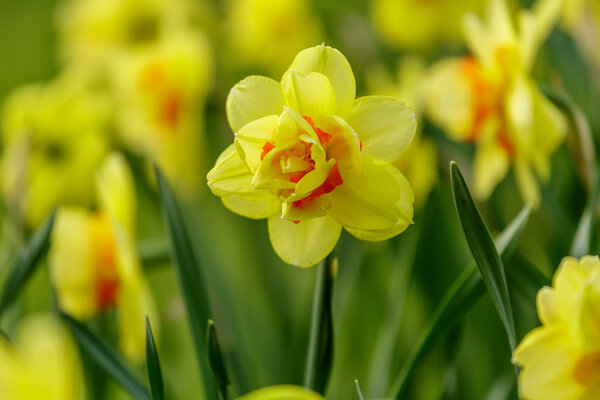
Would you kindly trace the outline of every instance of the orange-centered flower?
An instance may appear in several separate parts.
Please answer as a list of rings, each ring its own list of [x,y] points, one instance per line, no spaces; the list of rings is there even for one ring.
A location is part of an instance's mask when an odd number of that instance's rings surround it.
[[[324,258],[334,247],[343,226],[353,235],[366,240],[383,240],[402,232],[412,221],[412,190],[404,177],[391,163],[397,161],[411,142],[416,128],[414,113],[395,97],[369,96],[355,99],[355,85],[353,73],[345,57],[338,50],[322,45],[300,52],[280,82],[261,76],[250,76],[233,87],[227,100],[227,115],[235,136],[235,142],[222,153],[207,178],[212,191],[233,211],[251,218],[268,218],[270,237],[276,251],[285,262],[302,266],[312,265]]]

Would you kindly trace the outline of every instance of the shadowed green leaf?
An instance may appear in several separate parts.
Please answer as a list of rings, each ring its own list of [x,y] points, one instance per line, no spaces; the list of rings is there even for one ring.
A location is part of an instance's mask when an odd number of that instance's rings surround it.
[[[79,344],[101,368],[117,382],[137,400],[151,400],[148,391],[128,365],[121,355],[111,345],[88,329],[86,326],[67,314],[61,313],[62,317],[68,327],[76,340]]]
[[[55,209],[46,220],[33,235],[25,247],[19,252],[13,268],[2,290],[2,296],[0,300],[0,315],[6,308],[16,297],[32,275],[44,255],[46,254],[50,244],[50,237],[53,227],[56,215]]]
[[[164,387],[161,370],[160,362],[149,319],[146,315],[146,359],[148,378],[152,400],[164,400]]]
[[[219,343],[214,323],[215,322],[209,319],[207,326],[207,333],[208,341],[207,345],[210,365],[212,373],[218,388],[222,400],[228,400],[228,387],[230,382]]]
[[[590,253],[590,249],[592,234],[594,226],[594,220],[596,207],[598,200],[598,195],[600,183],[600,174],[596,179],[594,186],[591,191],[585,208],[577,227],[570,251],[571,256],[579,258]]]
[[[485,293],[485,286],[475,264],[463,271],[461,275],[456,279],[435,310],[432,317],[407,358],[397,378],[391,388],[390,393],[395,394],[397,399],[403,399],[410,380],[416,367],[429,353],[440,336],[455,325],[466,313]],[[530,215],[530,209],[525,206],[519,213],[496,239],[497,249],[503,259],[508,260],[515,250]]]
[[[498,312],[506,330],[511,348],[515,349],[517,342],[513,316],[505,273],[503,264],[492,238],[472,198],[462,175],[457,165],[453,161],[450,166],[452,189],[456,207],[465,236],[493,303]]]
[[[317,276],[313,300],[310,332],[308,349],[305,367],[304,386],[324,394],[330,377],[333,358],[334,345],[333,338],[332,305],[334,276],[337,272],[337,259],[331,254],[318,265]]]
[[[184,226],[182,217],[174,196],[159,168],[155,166],[155,170],[160,200],[171,245],[172,257],[184,301],[186,306],[190,329],[194,343],[202,380],[207,400],[218,399],[217,389],[211,375],[206,345],[207,341],[206,334],[206,324],[210,317],[210,305],[207,293],[207,288],[203,274],[193,252],[188,235]]]

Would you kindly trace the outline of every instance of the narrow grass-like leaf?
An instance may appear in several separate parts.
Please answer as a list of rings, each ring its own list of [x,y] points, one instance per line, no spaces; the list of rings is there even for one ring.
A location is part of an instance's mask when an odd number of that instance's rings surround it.
[[[592,237],[596,207],[598,200],[598,193],[600,189],[600,175],[598,175],[591,191],[585,208],[577,227],[570,251],[571,256],[579,258],[590,253],[590,248]]]
[[[304,386],[324,394],[329,380],[333,359],[333,352],[334,348],[333,335],[332,305],[334,276],[337,274],[337,259],[331,254],[318,265],[317,276],[313,300],[310,334],[305,369],[304,382]]]
[[[148,378],[152,400],[164,400],[164,387],[161,369],[160,362],[149,319],[146,315],[146,361]]]
[[[355,379],[355,384],[358,397],[359,400],[365,400],[364,395],[362,393],[359,383],[358,379]]]
[[[390,393],[395,394],[395,399],[403,399],[410,380],[417,366],[429,353],[438,338],[445,332],[453,327],[479,299],[485,292],[485,286],[475,264],[464,270],[464,271],[453,283],[434,312],[432,317],[407,358],[397,378],[391,388]],[[527,207],[522,210],[496,239],[497,249],[503,259],[507,260],[515,250],[521,235],[526,225],[530,212]]]
[[[511,349],[515,349],[517,342],[513,316],[505,273],[503,264],[492,238],[472,198],[462,175],[457,165],[453,161],[450,166],[452,187],[455,203],[461,224],[471,251],[493,302],[498,312],[506,330]]]
[[[155,166],[155,170],[160,200],[171,245],[172,257],[184,301],[186,306],[190,329],[195,346],[197,359],[207,400],[214,400],[218,399],[217,389],[211,375],[206,345],[207,341],[206,334],[206,324],[210,317],[210,305],[207,293],[207,288],[203,274],[193,252],[188,235],[184,226],[182,217],[174,196],[169,186],[159,168]]]
[[[0,299],[0,314],[4,311],[9,304],[14,300],[32,275],[38,265],[40,265],[40,261],[47,252],[50,242],[50,236],[53,228],[56,215],[56,209],[51,214],[33,235],[25,247],[21,249],[16,259],[14,266],[7,279],[2,291],[2,295]]]
[[[103,339],[95,334],[77,320],[67,314],[61,313],[62,317],[68,327],[76,340],[79,344],[101,368],[117,382],[137,400],[151,400],[148,391],[115,348],[114,348]]]
[[[209,362],[213,376],[219,390],[221,400],[228,400],[228,389],[230,382],[229,378],[219,343],[218,338],[213,320],[209,320],[207,326],[207,334],[208,340],[207,347],[209,359]]]

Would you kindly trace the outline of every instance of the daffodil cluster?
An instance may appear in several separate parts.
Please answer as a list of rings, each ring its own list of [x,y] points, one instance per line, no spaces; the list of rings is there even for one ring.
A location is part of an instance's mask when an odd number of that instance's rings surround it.
[[[95,212],[79,207],[64,207],[59,210],[55,227],[52,234],[49,261],[51,280],[56,290],[59,306],[67,313],[80,320],[84,321],[109,309],[116,308],[120,348],[130,359],[141,362],[145,355],[145,340],[144,319],[147,314],[154,321],[153,328],[158,328],[153,298],[143,274],[137,251],[136,233],[136,202],[133,178],[122,155],[115,153],[108,157],[96,176],[97,199],[99,207]]]
[[[515,28],[505,0],[490,0],[485,24],[472,14],[465,16],[463,25],[466,42],[472,55],[459,58],[442,60],[435,66],[430,79],[427,98],[429,117],[446,131],[449,136],[458,141],[475,143],[477,147],[473,168],[474,194],[482,200],[487,198],[508,172],[509,166],[513,166],[518,186],[525,201],[535,206],[540,203],[540,197],[538,180],[547,181],[550,175],[550,157],[564,139],[566,126],[564,119],[558,110],[540,91],[531,77],[531,72],[537,52],[560,14],[562,0],[539,0],[531,10],[520,10],[517,20],[519,29]]]
[[[513,362],[522,367],[519,377],[519,393],[523,400],[590,400],[600,398],[600,259],[596,256],[585,256],[579,260],[571,257],[564,258],[554,276],[551,287],[544,287],[537,294],[537,310],[542,325],[529,333],[518,346],[513,355]]]
[[[228,208],[241,215],[252,218],[268,218],[269,232],[274,249],[285,262],[301,266],[313,265],[324,258],[334,248],[343,227],[356,237],[367,240],[383,240],[399,234],[413,221],[413,194],[409,183],[392,163],[398,160],[412,141],[416,127],[415,114],[396,98],[383,96],[355,97],[355,83],[352,70],[346,58],[337,50],[323,45],[300,51],[280,82],[261,76],[251,76],[236,84],[231,90],[226,103],[229,123],[235,134],[235,141],[220,156],[208,176],[209,186]]]

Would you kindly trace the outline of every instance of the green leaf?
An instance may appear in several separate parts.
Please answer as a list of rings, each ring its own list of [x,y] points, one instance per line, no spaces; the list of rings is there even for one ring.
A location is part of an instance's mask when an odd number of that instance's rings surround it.
[[[79,344],[101,368],[117,382],[137,400],[151,400],[148,391],[115,348],[91,331],[84,325],[72,317],[62,312],[61,315],[74,337]]]
[[[170,250],[171,250],[169,242],[165,239],[161,238],[157,238],[153,239],[145,239],[138,242],[138,251],[144,268],[165,264],[170,262]]]
[[[504,325],[511,348],[515,348],[517,344],[515,327],[506,278],[503,264],[492,238],[472,198],[462,175],[457,165],[452,161],[450,165],[452,187],[455,203],[461,224],[471,251],[488,291]]]
[[[308,349],[305,367],[304,386],[324,394],[329,380],[333,359],[334,342],[333,332],[332,309],[333,286],[335,274],[337,273],[337,260],[331,253],[327,258],[319,263],[317,270],[317,275],[313,300],[310,332]]]
[[[4,311],[9,304],[14,300],[32,275],[38,265],[47,252],[50,244],[50,236],[53,228],[56,215],[56,209],[51,214],[32,236],[26,246],[20,250],[12,270],[4,286],[0,300],[0,314]]]
[[[463,271],[461,275],[456,279],[435,310],[431,319],[406,359],[400,372],[391,389],[390,393],[396,394],[396,399],[403,399],[410,380],[417,366],[429,353],[438,339],[443,333],[452,328],[485,293],[485,286],[475,264]],[[515,249],[528,220],[530,213],[529,207],[525,207],[513,220],[497,238],[497,249],[503,259],[508,260]]]
[[[596,181],[588,198],[586,206],[577,227],[573,241],[571,246],[570,255],[579,258],[590,253],[590,248],[593,229],[596,206],[598,201],[598,193],[600,189],[600,175],[596,177]]]
[[[149,319],[146,315],[146,359],[148,378],[152,400],[164,400],[164,387],[161,370],[160,362]]]
[[[355,380],[355,384],[357,393],[359,400],[365,400],[364,396],[363,395],[360,387],[359,382],[356,378]]]
[[[177,204],[174,196],[159,168],[155,165],[155,170],[160,200],[171,245],[172,257],[184,301],[186,306],[190,329],[194,342],[202,380],[207,400],[218,399],[217,389],[211,375],[206,345],[207,341],[205,325],[210,318],[210,305],[207,293],[207,288],[203,274],[197,262]]]
[[[220,395],[222,400],[228,399],[228,387],[230,383],[229,377],[227,371],[217,336],[215,325],[213,320],[209,320],[207,326],[207,333],[208,341],[207,345],[210,365],[213,376],[219,389]]]

